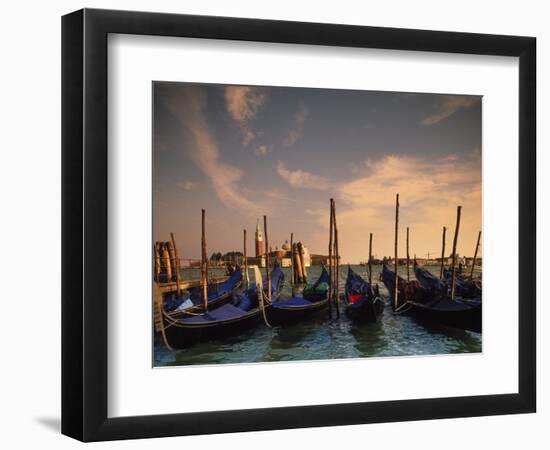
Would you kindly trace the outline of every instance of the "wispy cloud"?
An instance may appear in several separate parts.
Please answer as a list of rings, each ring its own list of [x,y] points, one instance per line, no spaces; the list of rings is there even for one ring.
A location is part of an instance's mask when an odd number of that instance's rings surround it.
[[[330,184],[326,178],[311,173],[300,169],[296,170],[292,170],[288,169],[285,163],[280,160],[277,165],[277,172],[287,183],[296,188],[305,188],[310,189],[325,190],[329,188]]]
[[[181,181],[176,183],[178,187],[179,187],[184,190],[189,191],[194,189],[197,187],[197,183],[194,182],[189,180],[185,180],[187,181]]]
[[[206,94],[201,88],[194,86],[180,86],[175,87],[171,86],[162,87],[171,91],[162,96],[166,99],[167,105],[179,122],[181,127],[187,134],[189,141],[190,156],[202,173],[206,176],[219,200],[227,207],[242,210],[256,210],[258,206],[244,196],[239,187],[239,183],[244,173],[238,168],[221,160],[219,148],[215,138],[209,127],[204,111],[206,100]]]
[[[294,118],[295,122],[294,127],[289,133],[282,144],[286,147],[290,147],[294,145],[303,135],[303,131],[305,122],[309,114],[308,108],[303,104],[301,104],[299,110],[295,113]]]
[[[264,156],[271,151],[272,147],[264,144],[257,146],[254,151],[255,154],[260,157],[263,156]]]
[[[243,132],[243,145],[247,146],[255,139],[256,134],[250,126],[250,122],[256,115],[267,100],[267,96],[258,89],[250,86],[227,86],[224,91],[227,111]]]
[[[422,119],[420,123],[423,125],[433,125],[442,121],[461,109],[465,108],[469,108],[477,104],[481,101],[481,97],[476,96],[447,95],[449,96],[443,96],[438,99],[436,107],[437,108],[437,112]]]

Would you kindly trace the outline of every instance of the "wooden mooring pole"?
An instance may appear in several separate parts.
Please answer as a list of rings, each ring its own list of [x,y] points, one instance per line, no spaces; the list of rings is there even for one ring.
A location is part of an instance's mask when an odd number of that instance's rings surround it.
[[[207,259],[206,239],[205,234],[205,211],[203,208],[201,211],[201,247],[202,251],[201,274],[201,283],[203,298],[203,303],[204,311],[207,312],[208,310],[208,305],[207,282],[207,270],[208,272]]]
[[[300,262],[299,251],[298,243],[293,243],[292,250],[295,278],[295,283],[299,284],[303,282],[303,274]]]
[[[155,281],[160,282],[161,265],[160,242],[156,241],[154,247],[154,265]]]
[[[299,262],[301,268],[302,276],[302,282],[305,283],[307,282],[307,271],[305,261],[305,251],[302,242],[298,242],[297,245],[298,248]]]
[[[476,262],[479,248],[481,235],[481,231],[479,231],[476,246],[474,256],[472,263],[471,273],[470,275],[470,279],[473,280],[473,278]]]
[[[406,230],[406,254],[407,274],[407,282],[410,282],[410,265],[409,246],[409,227],[407,227]]]
[[[440,274],[439,278],[443,280],[444,270],[444,262],[445,248],[446,232],[446,228],[444,225],[443,229],[442,238],[442,246],[441,259],[440,270]]]
[[[339,259],[338,236],[338,230],[337,226],[336,217],[335,201],[333,200],[332,204],[333,210],[334,234],[334,252],[333,252],[335,259],[334,265],[335,271],[335,288],[334,292],[335,296],[336,314],[337,318],[341,317],[340,316],[340,310],[339,287]]]
[[[293,236],[293,232],[291,232],[290,241],[290,252],[291,256],[290,261],[291,259],[290,266],[290,280],[292,296],[294,296],[294,292],[295,276],[294,270],[295,266],[294,261],[294,247]]]
[[[264,222],[265,247],[266,259],[266,270],[267,274],[266,278],[267,282],[267,298],[268,302],[271,302],[271,284],[270,271],[269,248],[268,232],[267,225],[267,218],[265,215],[263,216]]]
[[[368,261],[369,277],[368,276],[369,282],[369,286],[372,287],[372,247],[373,235],[374,234],[370,233],[369,238],[369,257]]]
[[[457,206],[457,214],[455,230],[453,242],[452,261],[451,284],[451,300],[454,300],[455,294],[456,269],[456,250],[459,232],[460,223],[461,215],[461,206]]]
[[[170,260],[169,250],[166,242],[162,242],[161,245],[161,252],[162,257],[161,260],[165,269],[165,271],[167,275],[167,282],[170,282],[172,279],[172,271],[171,267]]]
[[[244,268],[244,272],[246,288],[248,289],[249,287],[249,275],[248,271],[247,254],[247,231],[245,228],[243,231],[243,248]]]
[[[174,253],[175,265],[175,274],[177,290],[177,294],[178,298],[181,297],[180,276],[179,256],[178,254],[177,247],[175,241],[174,235],[171,231],[170,235]]]
[[[397,309],[398,303],[398,294],[399,290],[398,283],[398,234],[399,210],[399,194],[396,194],[395,222],[395,231],[394,254],[394,285],[395,283],[394,290],[394,310]]]
[[[329,229],[330,227],[329,246],[329,285],[328,300],[328,304],[329,318],[333,317],[332,316],[332,308],[333,286],[333,281],[334,283],[333,276],[333,209],[332,207],[333,201],[332,197],[330,200],[330,224]]]
[[[169,279],[169,281],[176,281],[177,264],[176,260],[175,249],[172,241],[167,241],[166,244],[167,249],[168,249],[170,265],[171,269],[171,275],[172,275]]]

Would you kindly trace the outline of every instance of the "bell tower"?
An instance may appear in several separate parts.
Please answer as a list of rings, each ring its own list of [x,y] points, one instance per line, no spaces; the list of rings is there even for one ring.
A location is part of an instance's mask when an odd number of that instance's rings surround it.
[[[260,227],[259,219],[258,218],[257,225],[255,235],[255,255],[256,257],[260,257],[264,254],[263,243],[263,236],[262,231]]]

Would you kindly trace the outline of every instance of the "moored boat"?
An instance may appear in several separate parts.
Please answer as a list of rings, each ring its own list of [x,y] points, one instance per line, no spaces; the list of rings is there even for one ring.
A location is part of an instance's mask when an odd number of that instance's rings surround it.
[[[455,288],[457,295],[458,295],[464,298],[477,298],[481,299],[482,295],[481,280],[472,280],[465,276],[461,274],[457,273],[455,276]],[[444,272],[444,276],[445,280],[449,283],[451,282],[452,274],[451,269],[446,269]]]
[[[347,316],[352,320],[360,322],[376,322],[383,311],[384,304],[379,295],[377,287],[374,288],[358,274],[352,270],[348,264],[348,271],[345,288],[345,298],[347,302],[345,311]]]
[[[329,274],[323,265],[321,274],[315,282],[311,285],[307,285],[303,290],[301,295],[296,295],[284,300],[272,300],[271,304],[267,310],[268,321],[272,324],[277,325],[299,322],[315,315],[326,308],[328,304],[328,292]]]
[[[200,341],[226,337],[248,330],[262,321],[263,308],[269,308],[258,295],[258,289],[255,285],[239,294],[234,294],[231,302],[198,313],[188,312],[180,317],[174,317],[164,313],[163,318],[164,333],[168,344],[173,347],[183,348]],[[283,285],[284,275],[278,265],[270,272],[271,284],[271,299],[278,299]],[[264,282],[263,297],[266,297],[267,283]]]
[[[481,301],[474,299],[467,299],[459,297],[452,298],[448,295],[439,295],[437,291],[426,289],[417,281],[408,282],[398,276],[398,298],[396,312],[411,315],[445,325],[481,333]],[[394,304],[395,273],[384,266],[382,274],[383,281],[390,293],[390,298]],[[415,273],[419,268],[415,266]]]

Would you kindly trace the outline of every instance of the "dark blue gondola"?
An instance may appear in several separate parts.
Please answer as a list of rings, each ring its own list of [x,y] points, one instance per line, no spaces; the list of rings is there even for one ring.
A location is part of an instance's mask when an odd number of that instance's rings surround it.
[[[231,300],[233,292],[241,285],[243,277],[241,269],[238,266],[234,273],[228,279],[221,283],[213,284],[208,286],[208,299],[207,297],[208,306],[213,308]],[[174,299],[167,298],[164,303],[165,311],[174,315],[181,315],[190,310],[201,308],[203,304],[202,291],[201,287],[196,287],[189,290],[188,294]]]
[[[447,293],[440,294],[435,283],[423,268],[415,265],[415,275],[419,281],[406,282],[403,278],[399,277],[398,307],[397,311],[431,321],[436,323],[481,333],[481,301],[474,299],[467,299],[456,297],[453,301]],[[390,298],[393,304],[395,280],[395,273],[384,265],[382,273],[382,279],[390,293]],[[428,289],[422,286],[420,280],[428,280],[432,281]]]
[[[278,325],[294,323],[304,320],[315,315],[326,308],[328,304],[328,291],[329,275],[324,266],[319,277],[313,285],[305,287],[301,295],[297,295],[285,300],[277,300],[273,301],[268,309],[268,319],[271,324]]]
[[[347,304],[345,311],[347,316],[352,320],[360,322],[376,322],[383,311],[384,304],[377,293],[377,288],[374,288],[359,275],[348,266],[348,271],[345,288],[345,297]]]
[[[164,322],[164,329],[168,343],[173,347],[183,348],[200,341],[224,337],[240,333],[252,327],[262,321],[262,310],[258,296],[256,284],[240,294],[234,294],[231,302],[222,305],[197,314],[190,312],[181,317],[175,318],[165,314],[163,318]],[[284,275],[279,266],[275,266],[270,273],[271,283],[271,299],[278,299],[284,282]],[[264,277],[264,286],[268,285]]]
[[[455,291],[457,295],[464,298],[468,298],[481,299],[482,295],[482,291],[479,285],[475,282],[456,272],[455,277]],[[444,269],[444,278],[448,285],[451,283],[452,273],[451,269]]]

